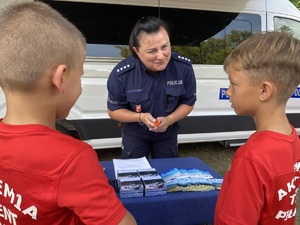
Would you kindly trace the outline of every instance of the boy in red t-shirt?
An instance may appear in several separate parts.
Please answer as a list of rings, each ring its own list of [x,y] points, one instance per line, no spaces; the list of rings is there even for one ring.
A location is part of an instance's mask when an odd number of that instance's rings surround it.
[[[256,127],[256,132],[252,134],[246,143],[238,149],[233,158],[229,169],[225,176],[217,203],[215,214],[215,225],[280,225],[285,224],[294,225],[296,212],[296,195],[300,180],[300,141],[296,130],[290,124],[285,111],[286,104],[300,82],[300,41],[285,33],[272,31],[262,34],[256,34],[242,43],[231,52],[224,63],[224,68],[228,75],[230,82],[227,92],[234,111],[239,115],[247,115],[253,117]]]
[[[44,3],[31,1],[9,5],[0,10],[0,84],[6,96],[7,110],[6,114],[0,122],[0,224],[61,225],[87,224],[92,225],[136,225],[135,219],[124,207],[109,184],[95,152],[92,147],[83,142],[61,133],[55,130],[55,121],[66,117],[69,111],[81,93],[81,78],[85,56],[86,41],[80,31],[53,9]]]

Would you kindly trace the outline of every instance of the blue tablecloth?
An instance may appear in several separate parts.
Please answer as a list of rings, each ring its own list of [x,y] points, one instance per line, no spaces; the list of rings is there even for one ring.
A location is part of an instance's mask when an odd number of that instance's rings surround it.
[[[219,192],[217,189],[212,191],[200,192],[180,192],[168,193],[165,195],[148,197],[126,198],[120,198],[127,210],[130,211],[137,221],[138,225],[198,225],[208,223],[213,225],[214,219],[214,211]],[[186,158],[175,158],[153,159],[149,159],[150,165],[160,173],[172,168],[187,169],[195,168],[210,172],[213,177],[218,178],[222,178],[222,176],[212,169],[197,157],[190,157]],[[106,168],[105,172],[108,178],[114,179],[115,175],[112,161],[101,161],[102,166]]]

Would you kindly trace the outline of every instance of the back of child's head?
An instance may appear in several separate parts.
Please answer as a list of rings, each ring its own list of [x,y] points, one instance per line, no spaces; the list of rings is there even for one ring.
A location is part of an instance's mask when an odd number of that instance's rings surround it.
[[[63,64],[67,65],[69,69],[73,69],[76,64],[79,60],[83,60],[86,43],[85,39],[82,34],[77,28],[54,9],[44,3],[31,1],[29,2],[22,2],[11,4],[1,9],[0,16],[0,84],[3,89],[29,91],[33,89],[40,77],[47,74],[56,66]]]
[[[298,86],[300,82],[300,41],[294,38],[289,34],[285,32],[279,32],[274,31],[270,32],[256,34],[246,40],[239,45],[229,54],[224,63],[224,70],[227,72],[229,66],[242,71],[246,74],[253,85],[256,85],[263,81],[270,81],[275,84],[278,90],[277,99],[278,103],[285,103],[290,97]]]

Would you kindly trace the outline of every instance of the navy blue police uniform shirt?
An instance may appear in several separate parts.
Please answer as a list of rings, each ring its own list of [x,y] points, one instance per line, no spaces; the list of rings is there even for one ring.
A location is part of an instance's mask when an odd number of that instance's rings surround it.
[[[172,52],[171,58],[165,70],[159,72],[155,75],[149,73],[139,59],[132,56],[126,58],[119,63],[117,65],[112,71],[108,79],[107,85],[108,91],[108,95],[107,108],[113,111],[119,109],[129,109],[130,111],[137,112],[151,113],[154,118],[167,116],[173,112],[179,104],[184,104],[192,106],[196,100],[196,80],[191,61],[187,58],[176,53]],[[122,128],[134,126],[142,127],[138,122],[130,123],[122,123]],[[178,124],[176,123],[169,127],[167,131],[170,129],[176,132],[179,128]],[[148,130],[146,126],[144,126]]]

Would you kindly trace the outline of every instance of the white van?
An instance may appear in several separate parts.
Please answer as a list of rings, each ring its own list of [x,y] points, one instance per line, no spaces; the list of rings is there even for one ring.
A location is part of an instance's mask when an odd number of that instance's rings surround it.
[[[255,128],[254,123],[250,117],[237,116],[232,109],[225,93],[229,83],[227,76],[223,70],[222,64],[225,58],[232,49],[242,41],[254,34],[262,31],[283,30],[290,33],[300,39],[300,12],[287,0],[191,0],[187,1],[177,0],[111,0],[107,1],[99,0],[64,0],[58,1],[43,0],[63,14],[71,21],[85,34],[88,43],[86,60],[84,66],[85,71],[82,80],[83,93],[71,110],[66,120],[58,121],[57,125],[58,129],[88,143],[97,149],[120,147],[121,143],[121,131],[117,121],[110,119],[107,113],[107,93],[106,82],[112,68],[128,53],[127,44],[131,30],[137,20],[144,16],[157,16],[169,23],[171,27],[171,42],[174,51],[181,53],[192,60],[197,81],[197,101],[193,111],[188,116],[180,122],[179,143],[190,143],[214,141],[220,141],[228,145],[241,144],[253,133]],[[298,88],[287,104],[287,113],[290,121],[300,135],[300,88]],[[4,116],[6,107],[3,93],[0,91],[0,117]]]

